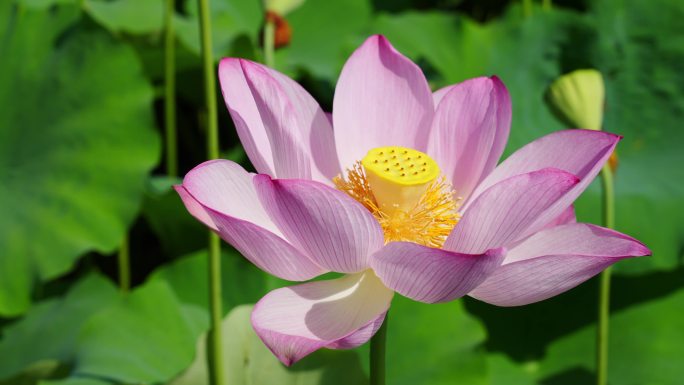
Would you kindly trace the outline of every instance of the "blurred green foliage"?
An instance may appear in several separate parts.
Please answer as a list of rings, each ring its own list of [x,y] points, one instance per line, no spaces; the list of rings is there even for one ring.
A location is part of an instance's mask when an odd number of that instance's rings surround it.
[[[78,23],[80,11],[75,5],[55,8],[49,12],[18,9],[5,1],[0,7],[0,18],[5,20],[0,38],[0,57],[0,101],[4,107],[0,124],[0,174],[3,180],[0,203],[0,246],[0,315],[19,315],[29,307],[31,291],[38,282],[52,279],[67,272],[79,256],[88,251],[110,252],[115,249],[136,213],[148,174],[158,161],[160,148],[150,107],[153,99],[152,87],[141,71],[141,67],[133,49],[126,43],[115,39],[105,31]]]
[[[93,385],[133,383],[204,383],[206,375],[198,352],[206,326],[206,230],[189,216],[170,187],[179,179],[163,175],[161,157],[163,47],[163,0],[5,0],[0,6],[0,309],[0,384]],[[300,81],[329,111],[337,76],[348,55],[371,33],[384,33],[398,49],[421,65],[434,89],[475,76],[497,74],[509,88],[513,102],[513,124],[507,154],[541,135],[563,128],[542,102],[547,87],[558,75],[579,68],[596,68],[604,74],[607,90],[605,129],[625,136],[618,148],[620,164],[617,174],[617,229],[644,241],[654,252],[653,257],[621,262],[615,268],[611,328],[610,382],[622,385],[679,385],[684,377],[684,207],[684,131],[680,128],[684,112],[684,5],[681,1],[558,0],[550,10],[536,4],[528,16],[516,2],[462,0],[308,0],[286,16],[293,32],[290,45],[275,52],[277,68]],[[577,385],[593,382],[596,283],[591,281],[556,298],[520,308],[498,308],[469,299],[432,307],[396,297],[389,319],[388,374],[391,384]],[[366,346],[351,352],[320,352],[286,370],[258,343],[247,322],[248,307],[272,288],[288,284],[263,273],[225,246],[222,267],[225,313],[228,375],[238,383],[363,384],[367,373]],[[179,150],[181,170],[186,171],[205,159],[197,10],[194,0],[176,0]],[[211,0],[215,55],[261,59],[259,43],[263,12],[260,0]],[[115,250],[127,232],[131,239],[134,291],[122,296],[116,289]],[[225,154],[249,168],[225,109],[220,108],[221,144]],[[600,223],[599,185],[593,185],[577,203],[578,218],[587,222]]]

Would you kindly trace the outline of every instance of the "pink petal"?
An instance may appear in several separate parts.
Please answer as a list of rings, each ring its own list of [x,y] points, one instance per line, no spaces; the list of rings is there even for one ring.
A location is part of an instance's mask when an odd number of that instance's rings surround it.
[[[212,160],[200,164],[185,175],[182,186],[205,210],[209,209],[237,219],[244,220],[264,228],[278,235],[281,233],[263,208],[257,196],[252,181],[254,174],[248,173],[237,163],[227,160]]]
[[[549,228],[562,225],[575,223],[577,222],[575,213],[574,206],[571,205],[566,209],[559,215],[550,222],[545,225],[543,229]]]
[[[286,365],[290,365],[319,348],[329,346],[337,348],[359,343],[359,336],[370,338],[368,328],[377,330],[375,322],[388,310],[393,294],[392,290],[386,289],[372,271],[368,270],[363,273],[348,275],[338,279],[326,281],[319,281],[273,290],[256,304],[252,314],[252,324],[256,332],[269,349]],[[345,342],[338,342],[346,338],[351,338]],[[358,329],[366,329],[362,333]]]
[[[311,167],[309,155],[299,134],[300,126],[306,125],[306,121],[299,124],[295,106],[289,99],[283,89],[273,78],[269,76],[265,69],[255,64],[251,64],[247,61],[241,61],[243,72],[267,133],[273,155],[275,175],[282,178],[296,178],[311,179]]]
[[[589,224],[575,223],[555,227],[539,232],[511,250],[507,256],[504,264],[481,285],[474,290],[470,295],[480,300],[500,306],[518,306],[543,300],[567,291],[585,281],[619,260],[630,257],[650,255],[651,251],[637,240],[612,230]]]
[[[570,206],[558,216],[538,230],[539,231],[558,226],[572,223],[576,223],[576,218],[574,208],[573,206]],[[510,244],[507,248],[511,249],[515,247],[526,240],[528,238],[521,238],[516,241]]]
[[[518,175],[505,180],[493,186],[480,195],[465,212],[463,216],[445,242],[444,249],[471,254],[480,254],[490,249],[512,245],[515,241],[530,235],[531,227],[537,221],[539,216],[543,214],[580,181],[577,177],[567,172],[555,169],[544,169],[526,174]]]
[[[330,344],[325,346],[326,348],[333,349],[351,349],[359,346],[367,342],[378,330],[382,325],[385,319],[386,313],[383,313],[367,324],[349,335]]]
[[[435,108],[438,108],[439,104],[446,94],[459,84],[454,84],[452,85],[446,86],[439,89],[432,94],[433,96],[433,101]]]
[[[576,175],[580,178],[580,182],[561,199],[538,218],[538,222],[534,226],[537,230],[552,220],[573,203],[576,198],[580,195],[598,173],[622,137],[601,131],[571,129],[552,133],[530,143],[514,153],[489,174],[475,190],[463,208],[467,210],[477,197],[493,185],[509,177],[548,167],[558,168]]]
[[[509,94],[502,82],[496,77],[482,77],[465,81],[450,88],[437,107],[430,134],[428,152],[437,162],[459,196],[466,198],[483,178],[493,170],[503,152],[509,135],[511,119],[511,103]]]
[[[217,233],[218,228],[209,214],[201,204],[195,200],[185,188],[181,185],[175,185],[174,188],[179,195],[189,213],[198,220]]]
[[[225,58],[219,63],[219,78],[223,96],[226,106],[235,124],[237,133],[248,157],[258,172],[274,175],[273,155],[271,149],[270,141],[253,97],[245,79],[239,59]]]
[[[385,37],[378,35],[369,37],[352,55],[345,64],[336,87],[333,109],[334,134],[341,165],[348,169],[354,162],[362,159],[371,148],[394,145],[413,148],[424,151],[426,147],[429,130],[434,110],[431,93],[426,80],[420,68],[396,50]]]
[[[236,248],[248,259],[264,271],[284,279],[293,280],[306,280],[327,272],[283,239],[280,231],[265,212],[258,199],[253,183],[254,175],[247,172],[234,162],[223,160],[216,160],[203,163],[192,170],[185,176],[182,186],[175,187],[191,214],[218,233],[225,240]]]
[[[350,273],[361,271],[368,267],[368,257],[383,245],[384,235],[378,222],[367,209],[344,193],[317,182],[300,180],[274,180],[263,174],[256,177],[254,181],[257,192],[265,209],[287,238],[299,249],[305,252],[316,263],[332,271]]]
[[[494,271],[499,267],[505,257],[505,250],[501,248],[490,250],[480,255],[463,254],[440,249],[432,248],[408,242],[393,242],[388,244],[373,255],[371,262],[372,268],[385,285],[395,291],[405,296],[418,301],[430,303],[451,301],[468,293],[480,284]]]
[[[219,68],[219,75],[226,104],[238,130],[238,134],[248,155],[258,171],[279,177],[285,177],[313,179],[328,183],[330,179],[340,173],[340,170],[333,139],[332,126],[317,102],[298,84],[281,73],[256,63],[242,59],[227,58],[221,61]]]

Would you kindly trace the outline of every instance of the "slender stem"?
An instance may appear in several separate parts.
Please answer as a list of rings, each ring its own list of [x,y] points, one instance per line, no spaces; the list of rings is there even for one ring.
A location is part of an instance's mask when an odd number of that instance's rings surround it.
[[[380,328],[372,338],[370,348],[370,385],[385,385],[386,371],[386,339],[388,320],[387,314],[383,323]]]
[[[522,4],[523,14],[526,18],[531,16],[533,12],[532,10],[533,8],[532,0],[522,0]]]
[[[175,9],[175,0],[166,0],[165,19],[165,118],[166,152],[166,172],[168,176],[177,176],[178,172],[177,149],[176,115],[175,80],[175,38],[173,18]]]
[[[263,47],[264,53],[264,64],[269,67],[275,68],[275,60],[274,56],[275,46],[275,23],[269,18],[267,18],[266,23],[264,27]]]
[[[221,269],[220,250],[220,238],[213,232],[209,234],[209,273],[210,319],[211,326],[209,332],[208,339],[208,361],[210,384],[215,385],[223,384],[224,378],[222,359],[222,333],[221,329],[222,319]]]
[[[542,8],[546,11],[548,11],[552,9],[552,0],[542,0]]]
[[[608,376],[608,352],[609,330],[610,304],[610,283],[611,269],[609,268],[601,273],[600,278],[599,300],[597,336],[597,352],[596,356],[597,378],[597,385],[606,385]],[[603,222],[605,227],[614,228],[615,224],[614,188],[613,173],[608,163],[607,163],[603,168],[601,173],[603,190]]]
[[[216,234],[210,233],[209,237],[208,260],[210,328],[208,336],[207,353],[210,385],[222,385],[224,380],[222,360],[221,326],[222,312],[221,294],[220,241]],[[219,147],[217,113],[216,93],[210,19],[209,0],[198,0],[200,12],[200,30],[205,92],[205,100],[207,112],[207,151],[209,159],[216,159],[219,155]]]
[[[119,288],[122,293],[128,293],[130,286],[130,264],[129,241],[128,234],[125,234],[120,246],[117,257],[118,261],[118,266]]]
[[[613,172],[609,164],[607,162],[602,169],[601,173],[603,192],[603,222],[605,227],[611,228],[615,228],[615,208],[614,177]]]
[[[201,45],[203,67],[205,94],[205,99],[207,114],[207,151],[209,159],[216,159],[219,155],[216,91],[214,64],[212,48],[211,23],[209,11],[209,0],[198,0],[200,7],[200,23]]]

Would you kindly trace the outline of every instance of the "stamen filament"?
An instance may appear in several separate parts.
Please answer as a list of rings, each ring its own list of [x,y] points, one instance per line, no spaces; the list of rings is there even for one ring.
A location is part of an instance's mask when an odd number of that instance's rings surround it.
[[[451,187],[443,177],[435,179],[427,185],[417,201],[407,209],[393,210],[388,210],[379,205],[366,175],[366,171],[361,162],[357,162],[351,169],[347,170],[346,179],[338,175],[333,181],[338,189],[345,192],[350,196],[365,206],[376,218],[380,224],[385,235],[385,242],[400,241],[409,241],[432,247],[441,247],[449,234],[459,220],[458,208],[462,199],[456,196]]]

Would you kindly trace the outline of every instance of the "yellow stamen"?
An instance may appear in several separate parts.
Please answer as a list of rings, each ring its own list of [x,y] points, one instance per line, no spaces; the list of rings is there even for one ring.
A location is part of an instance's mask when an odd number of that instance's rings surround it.
[[[385,236],[385,242],[398,241],[409,241],[432,247],[441,247],[449,234],[460,218],[457,212],[461,199],[456,197],[450,185],[442,178],[438,178],[439,169],[434,161],[427,155],[414,150],[398,147],[385,147],[373,150],[360,162],[355,163],[352,169],[347,170],[346,178],[339,176],[333,180],[337,188],[343,191],[364,205],[376,218],[382,226]],[[387,166],[383,166],[382,156],[389,157],[399,153],[400,164],[395,171],[390,166],[390,171],[386,171]],[[417,174],[402,172],[401,167],[416,170]],[[419,159],[420,163],[412,163],[411,159]],[[384,201],[379,200],[380,195]]]

